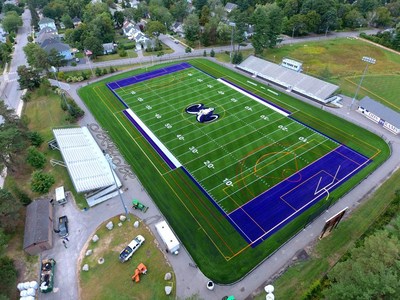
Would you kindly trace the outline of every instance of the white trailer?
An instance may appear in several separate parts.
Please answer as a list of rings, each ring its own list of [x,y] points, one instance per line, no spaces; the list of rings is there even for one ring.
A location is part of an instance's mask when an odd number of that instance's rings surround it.
[[[155,227],[158,233],[166,247],[167,252],[169,252],[176,255],[179,253],[180,248],[180,244],[178,240],[171,229],[166,222],[167,221],[161,221],[155,225]]]
[[[56,202],[61,205],[67,203],[67,201],[64,190],[64,186],[62,186],[57,188],[56,187],[55,192]]]

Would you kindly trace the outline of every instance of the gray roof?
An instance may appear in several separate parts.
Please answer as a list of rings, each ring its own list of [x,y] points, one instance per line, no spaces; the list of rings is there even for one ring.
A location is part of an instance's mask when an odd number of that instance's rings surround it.
[[[39,25],[43,24],[54,23],[56,22],[52,19],[47,17],[43,17],[38,23]]]
[[[225,7],[224,7],[226,11],[230,12],[234,9],[238,7],[238,5],[233,3],[227,2],[229,3],[226,3]]]
[[[115,43],[105,43],[103,44],[102,44],[104,51],[113,51],[115,49],[114,44]]]
[[[48,235],[50,223],[49,219],[51,210],[51,205],[48,199],[43,199],[39,200],[36,200],[27,206],[24,237],[23,248],[24,249],[36,243],[48,241]]]
[[[59,52],[70,50],[70,46],[55,39],[49,39],[45,41],[48,41],[46,45],[42,47],[45,51],[49,53],[52,50],[50,49],[55,49]]]
[[[327,98],[333,94],[339,87],[338,86],[324,81],[311,76],[294,71],[281,66],[253,56],[250,56],[238,66],[238,68],[253,74],[255,74],[259,77],[275,83],[293,91],[297,93],[318,101],[325,103]]]
[[[368,97],[364,97],[359,103],[359,107],[360,106],[366,109],[374,114],[378,116],[385,121],[397,127],[398,128],[400,128],[400,114],[397,112],[374,100]]]
[[[44,47],[48,44],[50,40],[54,40],[58,41],[60,40],[58,35],[54,33],[48,32],[50,33],[45,32],[39,35],[38,36],[35,41],[43,47]],[[45,42],[48,41],[47,43]]]
[[[81,19],[76,16],[72,19],[73,24],[74,23],[78,23],[81,22]]]
[[[51,27],[47,26],[43,27],[37,34],[37,36],[39,36],[44,33],[52,33],[56,34],[58,33],[57,30]]]

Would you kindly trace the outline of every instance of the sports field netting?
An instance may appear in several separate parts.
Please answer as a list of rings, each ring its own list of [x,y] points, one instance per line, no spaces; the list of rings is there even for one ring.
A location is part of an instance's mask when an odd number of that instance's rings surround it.
[[[289,112],[236,86],[224,79],[210,76],[186,63],[182,63],[106,84],[108,87],[125,106],[124,114],[148,141],[170,167],[170,173],[177,168],[182,168],[221,213],[243,237],[250,245],[255,246],[320,200],[329,197],[329,193],[367,165],[370,161],[362,155],[303,124],[292,119]]]

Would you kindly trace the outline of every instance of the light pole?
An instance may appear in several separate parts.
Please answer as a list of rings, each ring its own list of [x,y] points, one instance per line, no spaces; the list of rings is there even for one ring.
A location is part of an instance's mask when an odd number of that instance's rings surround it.
[[[232,28],[231,33],[231,49],[232,49],[230,53],[230,59],[232,56],[233,51],[234,53],[233,38],[234,28],[236,27],[236,23],[234,22],[229,22],[229,26],[233,27]]]
[[[351,110],[353,105],[355,101],[362,83],[369,66],[369,64],[374,64],[376,63],[376,59],[370,57],[364,56],[362,59],[362,61],[366,62],[366,66],[364,70],[363,74],[356,90],[356,92],[349,107],[349,110]]]
[[[105,157],[109,165],[113,178],[114,182],[118,192],[118,194],[120,198],[122,204],[124,208],[125,213],[128,220],[129,222],[130,220],[130,219],[128,211],[121,193],[117,183],[113,169],[115,168],[115,166],[112,161],[112,156],[107,153],[106,155],[105,153]]]

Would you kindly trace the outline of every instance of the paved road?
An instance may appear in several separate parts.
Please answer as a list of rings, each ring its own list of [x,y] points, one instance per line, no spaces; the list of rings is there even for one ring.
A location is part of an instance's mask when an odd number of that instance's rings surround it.
[[[19,29],[17,34],[16,39],[17,44],[14,46],[14,50],[11,62],[10,63],[9,71],[3,75],[5,82],[4,89],[0,93],[0,98],[4,100],[7,105],[12,108],[18,113],[20,113],[22,109],[22,102],[20,99],[22,91],[19,88],[17,69],[21,65],[27,65],[26,57],[23,51],[23,47],[28,43],[27,38],[31,31],[31,16],[30,12],[27,8],[22,15],[23,25]]]
[[[197,293],[204,299],[220,299],[227,294],[233,294],[239,299],[251,298],[254,293],[261,290],[264,285],[268,283],[290,263],[300,250],[305,249],[317,238],[326,220],[347,206],[352,210],[372,189],[385,181],[400,165],[400,155],[392,155],[378,170],[369,176],[359,185],[306,228],[297,235],[268,259],[263,262],[241,281],[229,286],[217,286],[213,292],[206,289],[207,279],[200,270],[189,266],[192,262],[190,257],[184,249],[178,256],[167,256],[176,273],[177,285],[177,296],[183,299]],[[41,295],[41,299],[77,299],[78,288],[77,283],[77,261],[80,250],[99,224],[108,218],[119,213],[123,213],[123,208],[119,199],[115,198],[99,205],[86,212],[81,212],[70,202],[65,208],[57,207],[56,215],[67,214],[71,220],[71,240],[69,249],[63,249],[61,242],[56,240],[55,247],[42,255],[55,257],[59,264],[58,268],[64,270],[68,276],[62,276],[62,280],[56,279],[56,293],[48,295]],[[371,122],[353,110],[348,109],[351,99],[346,97],[343,109],[324,108],[332,113],[366,128],[385,138],[391,145],[393,153],[400,153],[400,138],[392,135],[381,127]],[[155,232],[154,223],[163,217],[141,185],[136,179],[129,178],[126,180],[122,180],[127,188],[125,205],[129,206],[128,200],[135,196],[151,208],[145,215],[139,213],[139,217],[144,218],[144,222]],[[68,92],[86,112],[85,116],[81,123],[83,125],[95,123],[94,118],[86,108],[76,92],[82,84],[72,84],[66,88]],[[316,103],[306,99],[301,99],[319,107]],[[233,69],[231,64],[223,64]]]

